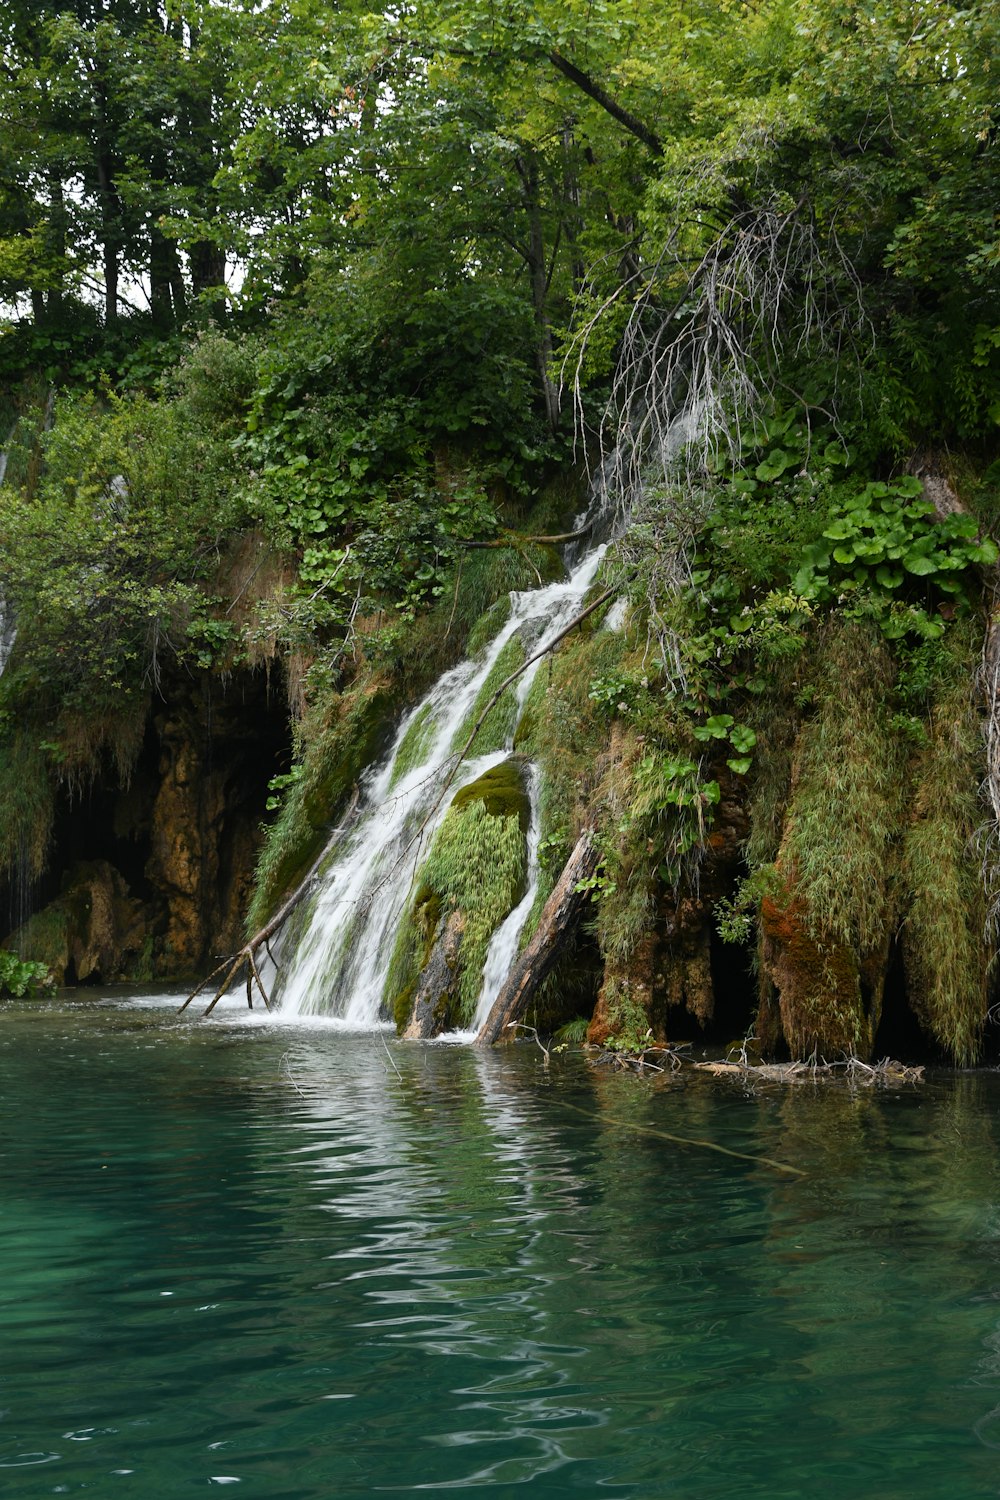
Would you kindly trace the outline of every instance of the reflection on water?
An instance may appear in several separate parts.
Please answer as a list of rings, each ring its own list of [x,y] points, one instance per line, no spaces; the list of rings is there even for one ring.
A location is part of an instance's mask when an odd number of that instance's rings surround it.
[[[273,1500],[480,1488],[513,1495],[733,1496],[970,1497],[1000,1493],[1000,1287],[995,1075],[945,1077],[895,1092],[851,1091],[845,1084],[747,1089],[685,1073],[649,1081],[597,1072],[564,1055],[548,1071],[530,1046],[500,1054],[245,1021],[240,1012],[194,1027],[152,1000],[141,1006],[0,1007],[3,1356],[0,1365],[0,1486],[14,1499],[87,1490],[100,1495],[177,1497],[212,1482]],[[799,1179],[744,1157],[770,1158],[805,1170]]]

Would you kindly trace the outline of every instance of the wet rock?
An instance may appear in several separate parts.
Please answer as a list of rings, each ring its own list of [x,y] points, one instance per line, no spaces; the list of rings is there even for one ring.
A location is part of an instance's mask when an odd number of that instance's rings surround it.
[[[466,920],[461,912],[455,911],[445,921],[432,949],[431,955],[418,980],[409,1021],[403,1033],[406,1039],[420,1039],[434,1036],[448,1028],[456,999],[460,970],[460,953]]]
[[[56,984],[109,982],[134,977],[148,959],[149,933],[141,903],[130,896],[128,887],[121,873],[104,860],[78,864],[67,875],[63,892],[13,936],[12,947],[49,967]]]

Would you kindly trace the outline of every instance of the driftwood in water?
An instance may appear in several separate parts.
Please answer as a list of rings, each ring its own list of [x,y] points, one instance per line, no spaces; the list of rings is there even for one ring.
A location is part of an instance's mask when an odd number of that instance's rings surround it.
[[[260,976],[257,957],[262,947],[270,956],[269,943],[308,892],[322,864],[354,822],[360,799],[360,789],[356,786],[349,806],[340,824],[333,830],[303,879],[263,927],[258,930],[239,951],[223,960],[188,996],[178,1012],[182,1012],[220,975],[225,974],[204,1014],[208,1017],[244,969],[248,1007],[253,1008],[253,990],[255,985],[269,1010],[271,1002]]]
[[[554,966],[567,939],[571,934],[590,892],[580,886],[595,874],[600,858],[591,830],[586,830],[580,837],[553,891],[543,909],[535,934],[511,970],[477,1038],[479,1044],[492,1045],[520,1021],[539,986]]]

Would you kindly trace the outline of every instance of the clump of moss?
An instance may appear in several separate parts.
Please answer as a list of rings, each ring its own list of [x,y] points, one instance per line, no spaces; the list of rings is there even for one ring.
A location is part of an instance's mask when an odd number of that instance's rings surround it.
[[[451,803],[451,812],[459,811],[478,801],[490,816],[495,818],[516,817],[522,833],[526,835],[530,818],[530,804],[516,760],[509,760],[489,770],[455,794]]]
[[[600,777],[599,762],[608,745],[609,732],[606,717],[590,692],[596,679],[618,666],[627,648],[622,634],[584,629],[567,640],[557,654],[540,665],[526,699],[514,737],[515,748],[533,757],[540,769],[541,878],[536,904],[524,931],[529,932],[576,840]]]
[[[510,594],[506,593],[502,598],[498,599],[480,617],[470,631],[467,643],[467,651],[470,656],[475,656],[496,636],[510,618],[512,607]]]
[[[509,762],[486,773],[456,795],[438,831],[420,874],[415,896],[399,927],[385,987],[385,1002],[392,1010],[399,1030],[405,1026],[416,985],[445,922],[456,911],[464,918],[456,1010],[451,1023],[464,1026],[472,1022],[482,982],[483,969],[492,933],[523,895],[526,872],[525,828],[528,815],[527,800],[517,765]]]
[[[790,798],[795,747],[802,724],[803,708],[800,699],[809,670],[807,662],[801,660],[774,663],[763,691],[748,706],[746,721],[756,735],[749,798],[750,829],[746,845],[746,858],[751,871],[773,864],[777,857],[782,837],[785,815]]]
[[[481,987],[483,968],[492,934],[523,894],[526,868],[525,844],[517,816],[491,816],[482,800],[472,800],[462,808],[450,810],[439,831],[424,869],[424,879],[441,897],[446,908],[462,911],[465,921],[459,989],[459,1024],[471,1024]]]
[[[853,1051],[863,1056],[870,1051],[879,1020],[886,965],[895,916],[892,879],[904,804],[905,746],[892,718],[893,662],[876,627],[858,620],[833,625],[820,645],[815,714],[800,732],[794,752],[795,774],[777,863],[775,892],[762,902],[762,973],[777,989],[782,1032],[793,1053]]]
[[[487,675],[471,709],[454,737],[453,748],[456,752],[462,749],[494,694],[507,677],[525,662],[524,644],[514,635],[500,650],[494,663]],[[506,748],[513,735],[517,717],[517,699],[514,685],[510,686],[491,709],[474,742],[471,753],[481,755]]]
[[[892,864],[891,849],[899,834],[904,792],[905,747],[893,721],[891,694],[894,671],[889,651],[875,627],[851,621],[831,630],[823,656],[818,692],[818,712],[801,732],[796,749],[796,773],[780,856],[781,866],[794,871],[796,892],[809,909],[818,933],[852,946],[860,954],[870,953],[883,941],[890,918],[887,887]]]
[[[901,935],[910,1001],[923,1026],[960,1066],[976,1061],[987,1007],[987,977],[990,954],[985,940],[986,902],[978,863],[971,851],[978,820],[977,775],[978,728],[973,714],[965,663],[970,653],[964,631],[955,648],[966,648],[933,706],[929,722],[929,741],[916,760],[911,808],[912,818],[904,839],[901,875],[907,908]]]
[[[390,783],[390,790],[394,787],[422,762],[432,739],[435,726],[432,716],[432,707],[428,704],[418,711],[409,726],[396,752]]]
[[[30,882],[43,872],[55,813],[55,793],[46,753],[39,743],[38,736],[17,730],[0,750],[0,867],[9,871],[19,871],[22,878]]]
[[[833,1057],[841,1053],[866,1057],[872,1046],[878,1016],[865,1013],[858,962],[851,948],[844,943],[817,935],[811,911],[790,887],[781,892],[767,895],[762,902],[761,917],[763,969],[777,991],[779,1029],[793,1057],[804,1058],[815,1053]],[[768,1049],[777,1041],[772,1020],[757,1028]]]
[[[399,925],[384,989],[384,1004],[391,1010],[397,1031],[401,1033],[407,1025],[419,975],[429,961],[440,923],[441,898],[423,883],[404,913]]]

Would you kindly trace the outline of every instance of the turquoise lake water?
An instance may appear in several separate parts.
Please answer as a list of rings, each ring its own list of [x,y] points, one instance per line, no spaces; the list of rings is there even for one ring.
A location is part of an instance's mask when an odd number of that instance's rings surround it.
[[[468,1046],[403,1044],[389,1037],[246,1023],[235,1006],[205,1024],[177,1018],[161,1003],[0,1005],[0,1494],[12,1500],[60,1494],[172,1499],[219,1486],[271,1500],[478,1490],[506,1496],[832,1497],[955,1500],[1000,1494],[1000,1074],[938,1075],[921,1085],[878,1091],[814,1083],[749,1088],[684,1072],[648,1081],[595,1071],[578,1054],[555,1057],[548,1072],[530,1045],[488,1056]]]

